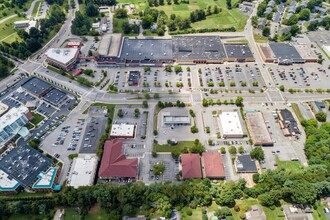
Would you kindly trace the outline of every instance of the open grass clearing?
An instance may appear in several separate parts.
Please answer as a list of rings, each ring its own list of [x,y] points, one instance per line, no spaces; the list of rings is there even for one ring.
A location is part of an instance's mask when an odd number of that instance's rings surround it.
[[[278,166],[279,169],[283,169],[282,168],[290,172],[292,171],[293,172],[301,170],[303,167],[300,162],[301,161],[282,161],[278,159],[280,158],[276,157],[276,162]]]
[[[31,123],[35,125],[39,124],[42,120],[44,120],[45,117],[39,114],[40,113],[32,112],[33,118],[31,121]]]
[[[173,146],[166,144],[162,145],[156,144],[154,146],[155,151],[160,152],[171,152],[176,149],[179,149],[180,151],[187,147],[191,147],[192,146],[194,142],[192,141],[181,141],[183,142],[178,142],[177,144]]]
[[[268,38],[259,34],[254,33],[254,38],[255,42],[260,43],[267,43],[268,42]]]
[[[6,7],[2,10],[1,11],[0,15],[0,19],[2,19],[8,16],[15,14],[16,12],[18,13],[27,11],[30,7],[33,1],[34,0],[28,0],[20,7],[19,8],[16,4],[14,8],[10,7]]]
[[[38,10],[42,2],[40,1],[39,1],[35,3],[32,13],[32,17],[36,17],[38,13]]]
[[[191,24],[192,28],[196,29],[215,28],[220,28],[218,29],[234,27],[239,31],[242,31],[246,23],[248,17],[242,13],[238,10],[234,8],[231,10],[226,9],[226,2],[223,0],[196,0],[194,1],[190,1],[188,5],[183,3],[179,4],[175,4],[167,5],[166,1],[165,4],[157,7],[151,7],[160,11],[164,11],[168,16],[174,14],[183,18],[190,18],[190,12],[199,9],[207,9],[210,5],[213,11],[214,6],[218,6],[222,10],[219,14],[215,14],[207,16],[205,20],[197,22]],[[135,4],[137,12],[141,11],[149,5],[140,0],[118,0],[117,3],[130,3]],[[232,0],[232,5],[234,5],[239,1],[235,0]]]
[[[297,104],[298,103],[291,103],[292,108],[297,117],[300,122],[304,120],[304,118]]]
[[[11,18],[0,24],[0,41],[1,41],[10,35],[11,35],[17,32],[15,30],[14,27],[14,22],[17,21],[25,20],[24,18],[15,16],[17,17],[15,17]],[[17,37],[19,36],[17,35],[16,35]]]
[[[195,208],[197,209],[192,209],[188,207],[186,207],[181,210],[181,220],[198,220],[202,219],[202,209],[201,207]],[[186,211],[190,210],[192,211],[192,215],[190,216],[188,216],[186,212],[188,212]]]

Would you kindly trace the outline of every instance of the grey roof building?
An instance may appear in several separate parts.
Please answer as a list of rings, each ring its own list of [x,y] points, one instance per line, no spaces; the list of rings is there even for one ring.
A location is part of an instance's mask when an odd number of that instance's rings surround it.
[[[260,18],[259,21],[258,25],[258,29],[262,29],[266,26],[267,22],[267,19],[265,18]]]
[[[313,10],[315,12],[323,15],[327,13],[328,9],[323,8],[318,6],[315,6]]]
[[[12,178],[19,182],[24,188],[32,187],[30,186],[37,181],[39,173],[47,170],[52,164],[52,160],[33,148],[26,146],[18,146],[4,152],[1,156],[0,161],[0,168]]]
[[[255,160],[252,159],[250,155],[241,155],[236,158],[235,163],[236,172],[241,173],[257,173],[258,171]]]
[[[274,42],[270,42],[269,45],[273,52],[276,58],[276,62],[283,65],[287,64],[298,63],[304,63],[304,59],[302,58],[298,52],[295,47],[290,44],[280,43]]]

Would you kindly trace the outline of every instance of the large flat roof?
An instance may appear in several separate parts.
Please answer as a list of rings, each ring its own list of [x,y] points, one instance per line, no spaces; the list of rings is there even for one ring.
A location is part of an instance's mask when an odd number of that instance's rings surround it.
[[[32,188],[35,189],[41,189],[52,188],[57,172],[57,168],[53,167],[52,167],[45,171],[46,172],[42,171],[41,172],[38,176],[39,179],[34,183]]]
[[[74,58],[79,51],[79,48],[51,48],[47,50],[46,53],[45,53],[48,58],[55,60],[63,64],[66,64]]]
[[[0,171],[0,192],[3,191],[12,191],[16,189],[20,184],[15,179],[11,178],[8,174],[1,170]]]
[[[226,51],[228,59],[229,58],[245,59],[246,58],[253,58],[253,55],[248,45],[246,44],[224,44]]]
[[[43,97],[43,99],[44,99],[49,102],[55,105],[57,105],[59,103],[66,97],[67,93],[61,90],[56,88],[53,88],[47,92]]]
[[[219,36],[172,36],[173,46],[173,55],[176,60],[183,60],[181,61],[188,60],[222,60],[226,58],[225,48],[222,43]]]
[[[11,148],[6,151],[1,155],[0,164],[0,169],[6,173],[12,178],[19,182],[22,186],[27,187],[31,186],[38,179],[38,175],[43,171],[45,171],[49,168],[52,163],[52,160],[44,155],[38,151],[28,146],[19,146]]]
[[[135,126],[131,124],[113,124],[111,129],[110,136],[118,136],[125,137],[125,136],[129,137],[133,137],[134,135],[134,130]]]
[[[283,60],[302,61],[304,60],[302,58],[296,49],[293,45],[284,43],[270,42],[269,45],[277,59],[282,61]]]
[[[13,123],[19,118],[23,115],[28,112],[28,108],[22,105],[18,107],[14,107],[10,109],[10,110],[0,117],[0,131],[1,131],[7,126]]]
[[[81,155],[80,153],[79,157],[75,158],[74,157],[72,168],[68,182],[68,185],[77,188],[81,186],[89,186],[93,185],[95,177],[97,166],[98,159],[97,158],[95,154],[87,154]]]
[[[266,124],[265,124],[263,116],[261,112],[247,112],[245,115],[247,122],[248,128],[251,134],[253,141],[255,145],[273,145],[273,142],[267,128]]]
[[[31,77],[33,78],[28,79],[25,83],[21,85],[21,87],[34,94],[38,96],[42,95],[45,91],[49,90],[52,86],[49,83],[42,80],[36,77]]]
[[[8,105],[4,104],[5,103],[0,102],[0,116],[4,114],[9,108]]]
[[[242,135],[244,134],[242,128],[238,112],[221,112],[219,115],[220,123],[221,121],[221,126],[223,131],[223,135],[225,136],[236,135]]]
[[[122,49],[120,58],[124,59],[133,60],[143,60],[147,59],[154,60],[171,60],[173,56],[172,55],[172,41],[169,39],[136,39],[124,38],[123,44],[122,45]]]

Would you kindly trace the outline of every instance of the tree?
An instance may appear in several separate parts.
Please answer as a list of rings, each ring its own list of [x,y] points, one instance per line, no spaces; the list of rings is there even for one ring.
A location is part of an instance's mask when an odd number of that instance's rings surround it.
[[[311,21],[307,27],[308,32],[309,31],[313,31],[317,30],[318,26],[319,26],[319,22],[316,20],[312,21]]]
[[[149,29],[151,26],[153,22],[153,16],[149,14],[148,14],[142,18],[142,23],[141,23],[143,28],[145,29]]]
[[[255,159],[259,161],[260,161],[264,160],[265,156],[264,152],[262,148],[263,147],[257,146],[259,147],[255,147],[250,153],[251,158]]]
[[[317,113],[316,114],[315,116],[316,118],[319,122],[325,122],[327,117],[327,114],[325,112],[321,111]]]
[[[139,117],[140,113],[139,109],[137,108],[136,107],[134,111],[134,115],[137,119]]]
[[[241,146],[238,148],[238,152],[241,154],[243,154],[245,150],[243,146]]]
[[[71,28],[71,32],[76,35],[80,36],[82,35],[86,35],[91,28],[91,23],[89,19],[85,16],[83,15],[78,11],[75,13],[75,17],[72,22]]]
[[[195,125],[191,127],[191,133],[198,133],[199,131],[199,130]]]
[[[231,0],[226,0],[226,5],[227,9],[230,9],[228,10],[232,9],[232,7]]]
[[[287,25],[291,25],[290,26],[294,25],[298,23],[298,16],[295,14],[294,14],[288,19],[287,24]]]
[[[227,207],[222,207],[222,208],[217,210],[214,214],[218,219],[226,219],[227,216],[232,216],[231,210]]]
[[[154,136],[157,136],[158,135],[158,131],[155,129],[153,132]]]
[[[98,7],[94,4],[92,2],[88,2],[86,5],[85,10],[86,15],[92,17],[97,16],[99,14]]]
[[[174,67],[175,74],[176,73],[182,72],[182,67],[180,65],[177,65],[175,66]]]
[[[229,153],[232,154],[232,155],[237,153],[237,150],[235,146],[230,146],[229,149]]]
[[[168,64],[168,65],[165,66],[165,71],[168,72],[172,72],[172,66]]]
[[[124,33],[125,34],[129,34],[131,31],[131,26],[128,21],[124,21],[122,24],[122,29]]]
[[[117,18],[127,18],[127,10],[124,8],[118,8],[115,10],[114,17]]]
[[[191,109],[190,108],[189,113],[191,116],[191,117],[195,117],[196,116],[193,110]]]
[[[226,152],[226,148],[225,147],[221,147],[220,150],[221,154],[225,154]]]
[[[162,163],[156,163],[155,165],[154,163],[153,170],[154,175],[163,175],[165,170],[165,165]]]
[[[144,100],[142,103],[143,108],[148,108],[148,101]]]
[[[262,35],[268,37],[269,37],[270,33],[270,27],[269,26],[265,26],[262,30]]]
[[[117,116],[121,118],[125,115],[123,115],[123,110],[121,109],[119,109],[117,113]]]
[[[284,85],[282,85],[279,87],[280,91],[284,92],[285,90],[285,89]]]
[[[205,147],[203,146],[199,140],[200,139],[195,139],[194,143],[190,148],[190,152],[193,153],[197,153],[201,154],[205,151]]]
[[[241,107],[243,106],[243,97],[239,96],[238,96],[235,101],[236,106]]]
[[[159,93],[154,93],[153,99],[154,98],[155,99],[159,99],[160,97]]]
[[[302,9],[299,13],[299,20],[309,20],[310,14],[310,9],[306,8]]]
[[[187,72],[191,72],[189,71],[191,70],[189,66],[187,67],[186,68]]]

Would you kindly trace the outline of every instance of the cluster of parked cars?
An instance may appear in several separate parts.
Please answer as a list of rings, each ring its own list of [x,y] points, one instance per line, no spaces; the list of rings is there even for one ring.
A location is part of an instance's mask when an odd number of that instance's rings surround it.
[[[72,139],[67,149],[68,150],[72,150],[72,151],[76,150],[78,143],[79,139],[80,139],[82,128],[81,126],[85,125],[84,124],[84,122],[79,120],[78,119],[77,124],[72,134]]]

